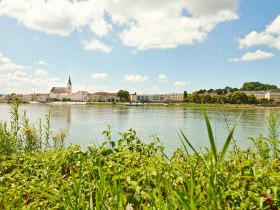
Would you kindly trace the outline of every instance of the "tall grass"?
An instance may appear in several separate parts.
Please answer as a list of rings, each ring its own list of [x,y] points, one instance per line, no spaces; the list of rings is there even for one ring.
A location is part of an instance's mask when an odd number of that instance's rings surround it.
[[[39,122],[36,124],[30,122],[26,115],[25,110],[21,116],[18,102],[12,102],[10,110],[10,124],[0,121],[0,154],[9,155],[15,153],[27,153],[42,152],[47,150],[59,148],[63,147],[65,139],[67,135],[67,130],[63,129],[56,133],[52,136],[53,132],[51,128],[51,106],[47,111],[44,120],[39,119]],[[53,143],[49,142],[52,137]]]
[[[155,135],[152,143],[147,144],[138,138],[136,132],[132,129],[120,134],[119,139],[112,139],[112,132],[110,128],[102,133],[106,140],[101,146],[91,146],[85,151],[78,144],[65,148],[63,143],[67,133],[64,129],[56,134],[52,132],[50,118],[50,109],[47,113],[45,119],[34,125],[27,118],[25,113],[21,117],[18,111],[18,105],[14,104],[11,108],[11,124],[0,121],[0,209],[7,209],[147,209],[280,209],[280,169],[279,150],[272,151],[271,148],[279,147],[269,138],[251,138],[255,143],[253,149],[243,150],[238,147],[233,151],[229,149],[236,124],[230,129],[221,151],[218,150],[212,132],[210,121],[205,110],[205,123],[211,147],[207,149],[199,150],[194,147],[183,131],[178,132],[182,143],[182,148],[178,148],[170,158],[164,154],[164,148],[159,140]],[[54,142],[49,142],[52,137]]]

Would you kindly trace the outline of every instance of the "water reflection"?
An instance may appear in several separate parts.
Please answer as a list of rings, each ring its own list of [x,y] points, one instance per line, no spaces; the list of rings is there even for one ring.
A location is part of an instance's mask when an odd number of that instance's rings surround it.
[[[52,106],[51,113],[51,118],[54,120],[62,120],[68,123],[69,125],[71,122],[72,106],[64,105],[55,105],[57,106]]]
[[[107,128],[107,125],[112,126],[113,133],[112,138],[116,140],[120,138],[118,132],[124,132],[131,128],[137,131],[140,138],[147,142],[153,141],[150,135],[155,134],[163,141],[166,148],[166,153],[171,153],[180,147],[181,143],[177,135],[178,131],[182,130],[193,144],[196,148],[209,146],[208,136],[203,113],[203,109],[199,108],[159,107],[139,107],[105,106],[90,106],[68,105],[57,105],[52,107],[51,120],[53,129],[65,128],[69,130],[69,135],[65,142],[69,145],[78,143],[86,145],[93,141],[100,144],[105,140],[101,135],[102,131]],[[249,143],[247,137],[252,136],[256,137],[261,133],[266,134],[266,118],[270,110],[266,109],[241,110],[239,109],[214,109],[207,109],[216,141],[219,147],[223,144],[229,132],[227,127],[226,120],[230,128],[232,127],[242,112],[243,112],[239,120],[234,137],[238,142],[241,147],[247,147]],[[20,109],[26,111],[29,118],[35,122],[40,118],[44,118],[48,106],[44,105],[21,105]],[[9,120],[9,105],[5,104],[0,104],[0,120]]]

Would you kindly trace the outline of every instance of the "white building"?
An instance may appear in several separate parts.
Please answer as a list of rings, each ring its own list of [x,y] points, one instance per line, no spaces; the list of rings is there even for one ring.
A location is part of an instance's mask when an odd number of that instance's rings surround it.
[[[72,92],[72,84],[70,76],[69,75],[68,84],[67,82],[67,87],[53,87],[50,92],[49,96],[50,100],[55,100],[55,99],[59,100],[71,98]]]
[[[265,99],[266,98],[273,101],[274,102],[278,102],[276,103],[280,102],[280,89],[275,89],[273,90],[267,91],[265,95]]]
[[[275,90],[265,91],[243,91],[245,94],[249,96],[250,95],[254,95],[258,101],[259,100],[265,98],[269,100],[272,100],[274,102],[278,102],[276,103],[280,102],[280,89],[273,89]]]
[[[73,94],[72,94],[71,98],[73,101],[86,102],[90,100],[89,98],[90,93],[86,91],[79,91],[77,92]]]
[[[247,96],[252,95],[254,95],[258,101],[259,100],[265,98],[266,98],[266,93],[268,92],[264,91],[243,91]]]
[[[141,102],[150,102],[154,103],[167,102],[183,102],[184,97],[183,94],[173,93],[169,94],[162,94],[146,95],[148,94],[137,95],[137,100]]]

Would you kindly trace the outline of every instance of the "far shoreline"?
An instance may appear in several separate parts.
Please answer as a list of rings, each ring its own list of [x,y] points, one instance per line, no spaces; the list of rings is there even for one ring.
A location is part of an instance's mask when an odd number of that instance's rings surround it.
[[[167,107],[194,108],[204,108],[202,107],[209,108],[213,108],[234,109],[280,109],[280,105],[262,105],[242,104],[204,104],[184,103],[147,103],[137,106],[140,107],[164,107],[169,108]],[[42,105],[42,104],[47,105],[77,105],[98,106],[126,106],[129,104],[126,102],[68,102],[56,101],[54,102],[43,102],[45,103],[37,102],[22,102],[23,104]],[[2,101],[0,103],[4,104],[3,103],[9,104],[12,102]]]

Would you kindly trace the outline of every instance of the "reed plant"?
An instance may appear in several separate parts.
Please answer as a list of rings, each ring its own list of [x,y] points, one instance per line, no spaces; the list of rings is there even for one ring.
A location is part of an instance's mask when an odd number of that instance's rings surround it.
[[[7,209],[157,209],[280,209],[280,164],[279,153],[274,153],[273,148],[278,147],[269,137],[253,138],[255,142],[254,147],[244,151],[236,145],[234,151],[229,149],[236,125],[231,128],[221,151],[218,150],[213,134],[211,124],[206,112],[204,111],[205,122],[211,148],[196,149],[183,131],[178,132],[183,146],[177,149],[172,156],[167,156],[164,152],[164,148],[158,137],[154,136],[152,143],[144,143],[133,129],[119,135],[118,139],[112,139],[112,132],[110,127],[103,132],[104,142],[101,146],[90,146],[86,149],[82,149],[80,145],[64,146],[64,141],[68,132],[62,130],[58,133],[53,133],[50,124],[50,109],[46,115],[46,119],[36,124],[32,124],[27,118],[25,113],[21,117],[18,111],[18,105],[14,104],[11,108],[12,119],[9,126],[6,122],[0,122],[0,209]],[[52,136],[54,140],[53,145],[49,141]]]

